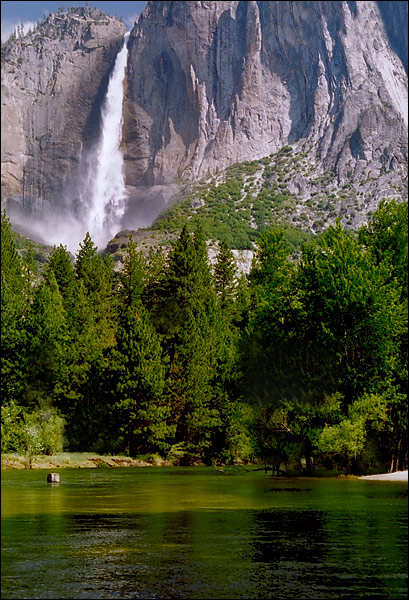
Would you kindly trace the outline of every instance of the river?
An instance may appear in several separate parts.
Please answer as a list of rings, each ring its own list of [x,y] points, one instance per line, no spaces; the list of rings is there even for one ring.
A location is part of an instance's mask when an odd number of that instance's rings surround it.
[[[2,471],[2,561],[2,598],[169,598],[234,599],[239,598],[312,599],[407,598],[407,483],[334,478],[314,479],[277,479],[258,472],[235,468],[221,472],[211,468],[182,468],[60,469],[60,484],[47,484],[45,470]]]

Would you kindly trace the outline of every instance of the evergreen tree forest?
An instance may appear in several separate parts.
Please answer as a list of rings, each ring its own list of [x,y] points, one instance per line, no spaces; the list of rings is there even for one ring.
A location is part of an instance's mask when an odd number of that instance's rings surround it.
[[[40,274],[32,251],[20,255],[9,219],[3,212],[1,224],[1,331],[2,453],[50,454],[64,450],[140,456],[158,456],[176,465],[265,463],[278,471],[286,467],[311,472],[318,467],[362,473],[372,468],[389,471],[407,468],[408,282],[407,203],[382,201],[369,224],[354,233],[334,225],[303,247],[298,259],[293,257],[280,231],[266,228],[256,240],[256,250],[249,276],[239,275],[232,250],[225,241],[220,243],[216,262],[210,266],[204,234],[199,224],[191,231],[185,224],[168,255],[156,250],[144,255],[130,238],[122,271],[115,272],[108,256],[102,256],[87,233],[74,259],[63,245],[55,247]]]

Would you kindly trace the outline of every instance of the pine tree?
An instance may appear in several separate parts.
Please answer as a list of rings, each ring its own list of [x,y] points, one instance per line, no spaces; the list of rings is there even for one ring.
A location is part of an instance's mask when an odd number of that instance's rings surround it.
[[[28,364],[28,380],[27,401],[30,406],[40,406],[44,403],[49,403],[55,400],[56,390],[65,373],[65,363],[68,340],[68,333],[66,317],[66,313],[54,274],[51,270],[47,280],[43,281],[35,290],[33,301],[27,319],[27,343],[30,360]]]
[[[53,272],[63,299],[63,304],[67,312],[71,312],[75,300],[76,288],[77,288],[76,283],[75,271],[71,257],[66,247],[60,244],[58,247],[54,247],[49,259],[49,262],[45,274],[46,278],[48,273],[51,269]]]
[[[126,247],[126,256],[124,261],[124,265],[120,280],[120,289],[121,307],[127,307],[131,306],[140,299],[148,282],[148,275],[147,262],[142,252],[137,250],[137,244],[130,239]]]
[[[20,402],[26,386],[26,370],[28,358],[26,344],[26,318],[29,307],[29,283],[25,273],[23,263],[17,251],[15,239],[10,222],[4,210],[1,219],[1,348],[2,352],[1,369],[1,386],[2,402],[16,401]]]
[[[222,311],[232,310],[232,304],[235,297],[236,285],[236,273],[237,269],[233,253],[228,245],[226,241],[222,241],[219,246],[219,251],[217,255],[217,259],[214,270],[215,286],[219,301]]]
[[[225,357],[223,349],[225,332],[209,266],[206,243],[201,228],[197,227],[193,235],[184,227],[168,258],[164,290],[155,315],[155,323],[159,323],[164,336],[164,343],[170,359],[168,387],[172,410],[173,422],[176,428],[175,443],[186,443],[191,460],[195,458],[209,462],[212,455],[212,442],[217,431],[228,426],[223,420],[220,411],[221,383]],[[161,321],[156,318],[160,309]]]
[[[184,442],[188,448],[190,460],[195,459],[209,461],[211,454],[211,441],[214,430],[221,425],[220,416],[214,401],[217,394],[213,384],[216,366],[217,354],[217,342],[211,316],[204,313],[199,313],[188,310],[184,325],[180,328],[178,337],[173,349],[173,355],[170,370],[169,386],[172,405],[172,415],[176,428],[176,442]]]
[[[106,347],[112,344],[114,340],[114,330],[116,325],[117,313],[117,306],[114,300],[114,281],[112,265],[108,256],[104,258],[97,253],[97,249],[92,241],[91,236],[87,233],[77,255],[75,265],[75,269],[77,280],[82,283],[84,289],[87,295],[90,306],[94,310],[96,329],[96,335],[100,337]]]
[[[105,337],[100,335],[100,325],[97,314],[83,283],[79,281],[75,295],[75,302],[70,313],[69,345],[66,351],[64,376],[60,382],[58,392],[58,405],[67,420],[67,437],[71,449],[76,451],[85,450],[90,450],[97,445],[99,434],[109,425],[106,421],[107,411],[100,389],[100,374],[105,368],[104,352],[108,349]]]
[[[93,259],[97,256],[97,247],[95,246],[88,231],[82,243],[80,243],[80,249],[77,254],[75,264],[76,277],[84,282],[85,286],[88,291],[91,291],[95,285],[94,280],[95,278],[93,274],[92,263]]]
[[[113,410],[119,423],[120,430],[125,438],[129,454],[133,456],[146,453],[159,452],[166,453],[173,431],[170,425],[170,406],[164,394],[166,363],[158,336],[151,324],[148,313],[139,300],[135,300],[122,316],[118,330],[116,346],[109,351],[109,363],[107,387],[113,395]]]

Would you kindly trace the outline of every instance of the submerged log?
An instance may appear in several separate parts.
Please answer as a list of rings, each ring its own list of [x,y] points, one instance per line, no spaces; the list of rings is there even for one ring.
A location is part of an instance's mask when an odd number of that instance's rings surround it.
[[[47,475],[47,482],[52,483],[56,483],[60,482],[60,475],[57,473],[51,473]]]

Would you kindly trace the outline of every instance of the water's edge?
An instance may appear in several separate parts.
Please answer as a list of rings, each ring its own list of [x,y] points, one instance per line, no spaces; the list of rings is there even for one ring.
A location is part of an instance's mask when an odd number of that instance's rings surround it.
[[[49,456],[40,455],[31,457],[31,466],[29,466],[27,456],[15,454],[2,454],[1,459],[1,471],[32,469],[90,468],[159,467],[168,467],[173,466],[170,462],[157,457],[144,459],[121,456],[107,456],[94,453],[62,453]],[[352,479],[402,481],[408,481],[408,470],[392,473],[375,473],[361,476],[349,475],[332,471],[322,471],[313,473],[312,476],[329,477],[338,477]],[[249,471],[260,470],[264,468],[257,464],[250,465],[220,466],[213,467],[219,470],[239,469]],[[305,477],[305,474],[298,472],[291,472],[286,475],[294,478]],[[285,478],[285,474],[279,478]]]

